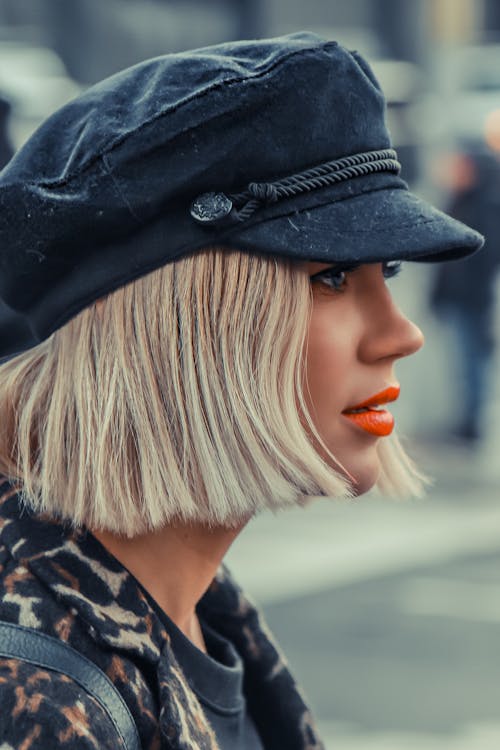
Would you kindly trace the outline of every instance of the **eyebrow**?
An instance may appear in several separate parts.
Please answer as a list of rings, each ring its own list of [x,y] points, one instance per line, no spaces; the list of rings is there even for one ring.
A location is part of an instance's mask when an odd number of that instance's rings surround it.
[[[310,277],[313,278],[318,275],[322,274],[331,269],[335,269],[339,271],[350,271],[354,270],[363,264],[360,262],[335,262],[324,266],[324,268],[311,274]]]

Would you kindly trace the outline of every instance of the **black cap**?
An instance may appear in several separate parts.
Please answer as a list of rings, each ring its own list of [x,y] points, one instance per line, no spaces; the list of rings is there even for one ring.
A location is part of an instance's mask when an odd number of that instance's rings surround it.
[[[398,174],[399,166],[384,120],[385,100],[371,69],[360,55],[311,33],[303,32],[273,39],[228,43],[203,49],[159,57],[130,68],[98,84],[48,118],[0,174],[0,297],[12,310],[22,334],[16,334],[16,352],[37,344],[97,298],[168,262],[207,246],[227,246],[245,251],[319,261],[443,260],[465,256],[482,246],[482,236],[412,195]],[[3,344],[0,328],[0,356],[13,351],[12,345]]]

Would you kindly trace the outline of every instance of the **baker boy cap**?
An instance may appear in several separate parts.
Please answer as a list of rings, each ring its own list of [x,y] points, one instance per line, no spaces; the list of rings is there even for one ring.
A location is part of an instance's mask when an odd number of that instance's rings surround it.
[[[1,331],[0,356],[34,346],[99,297],[171,261],[205,247],[219,246],[268,255],[327,262],[370,262],[390,260],[442,260],[461,257],[481,247],[482,236],[412,195],[398,174],[400,167],[384,121],[385,100],[371,69],[359,54],[307,31],[268,40],[234,42],[149,60],[102,81],[49,117],[0,174],[0,297],[12,313],[8,330]]]

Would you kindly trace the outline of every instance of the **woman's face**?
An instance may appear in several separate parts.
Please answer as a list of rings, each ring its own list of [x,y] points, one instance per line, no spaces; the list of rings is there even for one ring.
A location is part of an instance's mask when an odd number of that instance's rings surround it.
[[[309,262],[306,267],[311,280],[313,302],[307,342],[306,365],[307,382],[304,389],[307,405],[320,436],[343,468],[358,495],[366,491],[377,481],[380,469],[377,446],[393,430],[393,416],[380,405],[396,399],[400,389],[394,371],[395,360],[418,351],[424,342],[420,329],[407,319],[393,302],[385,280],[397,272],[398,264],[364,264],[356,267]],[[318,444],[317,449],[328,460]]]

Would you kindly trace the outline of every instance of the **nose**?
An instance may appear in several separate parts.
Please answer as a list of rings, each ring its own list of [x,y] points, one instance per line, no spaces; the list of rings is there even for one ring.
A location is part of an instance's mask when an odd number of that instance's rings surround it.
[[[375,302],[375,306],[367,317],[365,332],[360,341],[358,354],[361,359],[367,362],[372,362],[386,359],[394,360],[408,356],[415,353],[423,346],[424,340],[423,334],[419,327],[407,318],[394,302],[388,289],[384,288],[382,295],[378,296]]]

